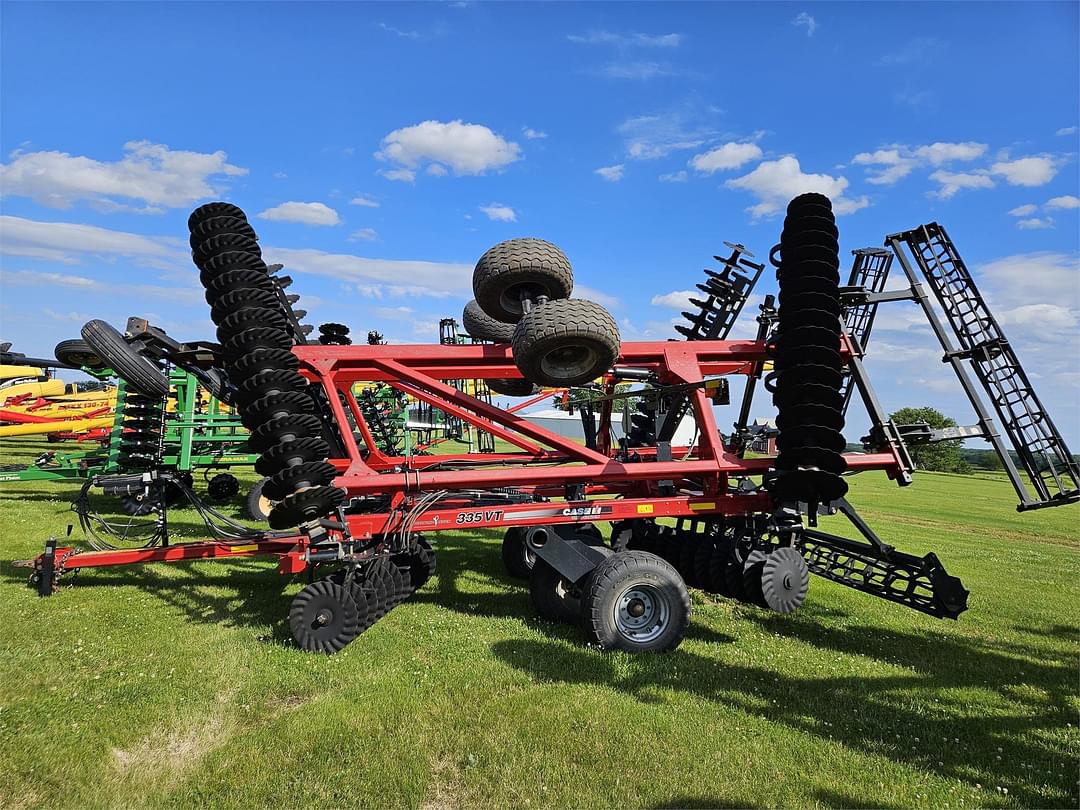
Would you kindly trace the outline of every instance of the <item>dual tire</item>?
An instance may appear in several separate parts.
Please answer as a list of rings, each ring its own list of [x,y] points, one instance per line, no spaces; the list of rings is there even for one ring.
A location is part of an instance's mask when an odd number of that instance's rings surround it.
[[[536,560],[529,577],[530,597],[539,615],[548,620],[581,625],[591,641],[603,649],[633,652],[666,652],[674,649],[681,643],[689,624],[691,611],[689,594],[685,583],[674,567],[656,555],[641,551],[625,551],[617,553],[605,546],[606,557],[582,582],[575,584],[562,577],[552,566],[540,559]]]
[[[621,339],[616,322],[603,306],[591,301],[570,298],[573,288],[573,272],[569,261],[560,249],[545,240],[526,238],[500,243],[486,252],[477,263],[473,277],[474,300],[467,305],[463,314],[463,325],[474,338],[500,343],[510,343],[514,361],[526,382],[549,387],[567,387],[584,384],[604,374],[612,366],[620,351]],[[513,396],[525,396],[532,391],[524,387],[503,391],[493,385],[493,390]]]

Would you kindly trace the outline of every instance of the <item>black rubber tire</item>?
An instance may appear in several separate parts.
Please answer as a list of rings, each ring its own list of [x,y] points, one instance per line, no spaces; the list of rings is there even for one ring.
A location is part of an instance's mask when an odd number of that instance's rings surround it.
[[[349,591],[344,586],[329,580],[319,580],[304,587],[292,601],[289,614],[289,621],[293,636],[299,646],[306,651],[331,654],[343,648],[355,638],[361,631],[357,607]],[[328,619],[324,624],[318,620],[322,617]]]
[[[95,370],[108,368],[108,363],[95,352],[86,341],[78,339],[62,341],[55,346],[54,355],[61,365],[77,368],[89,368]]]
[[[629,551],[613,555],[598,566],[589,578],[582,601],[582,619],[587,634],[603,649],[619,649],[630,652],[665,652],[675,649],[685,636],[691,613],[690,599],[685,583],[674,568],[654,554],[638,551]],[[631,610],[635,603],[632,593],[636,589],[647,595],[656,606],[654,614],[646,608],[645,616],[656,615],[655,628],[643,628],[640,635],[622,619],[618,619],[621,599],[631,596],[627,611]]]
[[[581,621],[581,606],[580,593],[574,585],[564,578],[551,566],[538,557],[529,575],[529,588],[531,601],[538,615],[547,621],[577,624]]]
[[[239,493],[240,487],[240,482],[236,477],[230,473],[219,473],[211,478],[207,485],[207,495],[210,500],[216,503],[226,503],[232,500]]]
[[[583,299],[565,299],[552,301],[534,308],[518,322],[512,342],[512,350],[515,363],[525,378],[539,385],[554,387],[568,387],[588,382],[605,373],[612,365],[620,353],[621,341],[619,330],[614,318],[601,305]]]
[[[462,325],[466,332],[472,337],[479,340],[485,340],[497,343],[510,343],[514,332],[514,325],[495,319],[486,314],[474,298],[466,304],[462,316]]]
[[[249,516],[254,520],[261,522],[267,522],[274,502],[267,498],[263,498],[263,489],[269,478],[263,478],[252,487],[248,494],[246,501],[246,509]]]
[[[508,575],[516,579],[525,580],[529,578],[536,561],[535,553],[530,550],[525,542],[526,530],[521,527],[511,527],[505,532],[501,551],[503,564]]]
[[[94,352],[131,388],[149,396],[165,396],[169,391],[169,382],[155,362],[139,353],[127,342],[122,334],[105,321],[96,319],[88,322],[81,329],[82,337]]]
[[[483,254],[475,266],[473,277],[473,288],[475,299],[486,314],[497,321],[516,323],[524,313],[521,302],[521,292],[532,298],[543,295],[550,299],[566,299],[571,295],[573,288],[573,272],[569,260],[557,246],[544,240],[533,238],[518,238],[499,243]]]
[[[528,380],[520,379],[492,379],[486,381],[488,388],[493,392],[504,396],[515,397],[524,397],[536,395],[541,392],[541,388]]]

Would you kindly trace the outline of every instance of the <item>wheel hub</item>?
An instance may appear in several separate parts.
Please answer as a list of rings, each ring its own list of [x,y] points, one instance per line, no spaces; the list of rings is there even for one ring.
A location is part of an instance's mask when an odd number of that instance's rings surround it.
[[[663,632],[668,623],[669,607],[664,596],[651,585],[638,584],[627,587],[615,602],[614,618],[617,630],[629,639],[639,643],[644,643],[653,640]]]

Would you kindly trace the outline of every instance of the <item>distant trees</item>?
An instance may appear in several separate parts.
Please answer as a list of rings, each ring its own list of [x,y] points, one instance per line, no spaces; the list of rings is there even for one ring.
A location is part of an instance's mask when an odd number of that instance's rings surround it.
[[[961,451],[962,440],[957,439],[927,444],[913,445],[909,448],[913,459],[917,467],[922,470],[968,474],[972,471],[971,465],[963,458]],[[924,423],[935,429],[957,426],[957,422],[934,408],[928,406],[901,408],[889,416],[898,425],[906,425]]]

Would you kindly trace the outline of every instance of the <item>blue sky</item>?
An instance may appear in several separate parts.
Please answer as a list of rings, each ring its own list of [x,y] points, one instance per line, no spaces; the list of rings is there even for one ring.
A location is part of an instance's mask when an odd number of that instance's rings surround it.
[[[2,166],[2,337],[26,352],[44,355],[91,317],[148,316],[182,340],[212,337],[195,270],[185,254],[187,213],[203,200],[228,198],[247,210],[269,258],[285,261],[315,321],[343,321],[360,333],[376,327],[396,343],[434,339],[437,319],[461,313],[474,260],[496,241],[529,234],[557,242],[573,261],[580,294],[608,304],[629,340],[673,337],[672,318],[723,240],[741,241],[763,258],[778,239],[785,200],[802,190],[825,190],[838,205],[842,250],[882,243],[883,235],[934,220],[946,225],[1075,451],[1080,449],[1078,325],[1080,321],[1078,7],[1075,3],[971,4],[319,4],[7,3],[1,36],[0,162]],[[884,309],[868,357],[873,379],[887,408],[932,403],[964,422],[970,415],[912,304]],[[856,439],[866,420],[853,413],[847,435]],[[753,331],[748,317],[736,334]]]

